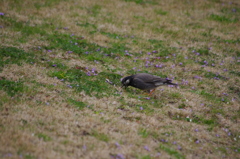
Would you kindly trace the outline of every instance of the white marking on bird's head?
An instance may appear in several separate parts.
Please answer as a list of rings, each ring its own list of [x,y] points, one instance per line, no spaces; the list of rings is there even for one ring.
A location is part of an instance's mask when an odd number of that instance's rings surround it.
[[[130,81],[128,78],[125,82],[126,86],[127,85],[131,82]]]

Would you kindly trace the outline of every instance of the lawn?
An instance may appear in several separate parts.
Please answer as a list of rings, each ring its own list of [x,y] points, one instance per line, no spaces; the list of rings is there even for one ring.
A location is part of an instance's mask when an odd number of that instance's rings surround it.
[[[197,0],[193,1],[185,0],[80,0],[27,0],[23,1],[11,0],[0,0],[0,158],[18,158],[31,159],[44,158],[129,159],[144,159],[167,158],[185,159],[200,158],[240,158],[240,46],[240,0]],[[126,76],[142,72],[152,74],[165,78],[172,79],[174,83],[178,83],[178,87],[164,86],[160,87],[150,96],[144,92],[133,87],[121,88],[121,79]]]

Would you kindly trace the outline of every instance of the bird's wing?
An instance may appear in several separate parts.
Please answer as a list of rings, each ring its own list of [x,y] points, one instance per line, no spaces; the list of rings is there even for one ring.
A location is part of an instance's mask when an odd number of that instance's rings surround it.
[[[134,78],[132,84],[133,82],[132,86],[143,90],[147,90],[154,89],[156,86],[154,82],[146,82],[139,78]]]
[[[144,73],[138,73],[140,74],[136,74],[134,78],[136,78],[140,79],[146,83],[157,83],[155,82],[159,83],[157,82],[162,83],[163,83],[167,81],[166,79],[158,77],[159,76],[156,76]]]

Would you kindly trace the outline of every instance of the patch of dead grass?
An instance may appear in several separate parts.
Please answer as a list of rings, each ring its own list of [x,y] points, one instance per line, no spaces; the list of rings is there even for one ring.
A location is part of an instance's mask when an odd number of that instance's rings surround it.
[[[134,95],[130,97],[128,93],[123,91],[120,97],[113,96],[100,98],[87,95],[83,92],[77,93],[57,79],[49,77],[46,73],[51,69],[43,68],[38,64],[8,65],[4,66],[0,76],[13,81],[23,80],[30,89],[23,93],[20,100],[8,97],[4,91],[0,90],[0,97],[5,99],[6,103],[0,105],[1,110],[0,123],[0,142],[5,143],[0,146],[1,157],[11,154],[15,158],[28,155],[38,158],[107,158],[121,153],[127,158],[140,158],[145,155],[155,156],[159,151],[162,158],[172,158],[172,155],[159,148],[160,144],[172,149],[188,158],[216,158],[225,155],[230,158],[235,158],[237,154],[232,149],[225,152],[218,150],[236,146],[239,139],[238,134],[238,118],[234,120],[230,119],[239,109],[238,100],[227,103],[219,103],[225,115],[211,113],[210,101],[199,95],[189,91],[191,85],[200,90],[204,90],[220,97],[221,93],[226,92],[231,84],[235,87],[235,82],[238,77],[232,75],[227,82],[203,79],[204,83],[199,86],[197,81],[192,79],[193,73],[201,67],[197,64],[190,64],[185,67],[187,71],[183,72],[181,67],[176,66],[173,70],[168,68],[175,62],[171,61],[163,64],[167,67],[160,70],[153,70],[149,67],[149,72],[160,71],[169,75],[178,74],[189,81],[188,88],[173,89],[168,87],[162,92],[155,92],[156,99],[163,100],[162,108],[154,108],[154,112],[149,115],[135,110],[135,105],[144,103]],[[37,10],[33,7],[35,2],[26,1],[22,5],[25,9],[18,12],[17,9],[10,9],[10,2],[5,1],[1,3],[2,11],[22,22],[30,21],[30,27],[44,24],[49,20],[58,28],[58,32],[83,36],[89,41],[106,47],[112,42],[116,42],[116,39],[112,39],[100,33],[101,31],[123,35],[133,36],[141,43],[131,45],[132,39],[125,40],[127,46],[134,52],[138,52],[149,46],[148,39],[164,40],[169,47],[186,48],[178,53],[186,57],[190,54],[187,49],[191,47],[198,48],[204,47],[213,43],[214,52],[220,56],[217,62],[225,61],[225,67],[237,70],[239,66],[232,65],[232,55],[224,57],[224,52],[216,41],[215,36],[225,39],[234,39],[239,33],[236,24],[221,24],[206,18],[210,14],[219,12],[220,3],[199,0],[194,2],[176,1],[159,1],[160,6],[148,5],[140,5],[133,2],[129,3],[122,1],[90,1],[84,0],[80,2],[70,1],[66,2],[62,1],[51,6],[43,7]],[[67,55],[60,50],[55,49],[53,53],[45,55],[50,58],[64,60],[64,64],[70,67],[74,66],[97,68],[98,72],[109,70],[104,66],[86,62],[74,54]],[[23,43],[19,46],[25,50],[38,46],[48,46],[47,41],[41,41],[40,35],[31,35],[25,44]],[[4,46],[10,46],[17,42],[17,38],[21,37],[21,33],[4,28],[4,39],[1,40]],[[195,115],[205,119],[213,117],[219,123],[209,131],[209,125],[186,121],[187,116],[193,119]],[[127,62],[131,68],[132,59],[123,58],[115,64],[108,66],[112,69],[121,68],[120,74],[127,72]],[[68,98],[83,102],[92,107],[79,110],[67,101]],[[180,100],[173,103],[167,103],[172,98],[161,93],[170,94],[180,92],[181,96]],[[87,22],[97,27],[95,28],[81,27],[75,24]],[[220,67],[205,67],[204,71],[219,72]],[[168,13],[165,15],[156,15],[154,10],[160,8]],[[206,32],[213,27],[210,38],[205,38],[200,34]],[[142,137],[138,131],[143,128],[149,133],[146,138]],[[51,140],[46,141],[38,136],[39,132],[51,138]],[[107,136],[107,143],[93,132]],[[228,47],[238,50],[238,46],[230,43]],[[100,8],[99,12],[94,16],[94,6]],[[177,109],[182,102],[187,106],[183,109]],[[124,104],[120,101],[124,101],[125,111],[117,108]],[[182,120],[172,118],[176,116],[182,117]],[[239,98],[234,93],[228,96]],[[229,26],[231,34],[227,34]],[[150,151],[146,150],[145,146],[149,147]],[[90,31],[97,31],[92,35]],[[53,88],[48,86],[56,84]],[[61,29],[66,26],[69,29]],[[38,83],[30,83],[34,80]],[[175,81],[181,82],[180,78]],[[171,143],[177,141],[176,145]],[[162,139],[168,140],[165,143]],[[145,67],[143,63],[140,67]],[[134,89],[130,90],[134,94]],[[231,132],[230,137],[227,132]],[[160,29],[159,33],[156,28]]]

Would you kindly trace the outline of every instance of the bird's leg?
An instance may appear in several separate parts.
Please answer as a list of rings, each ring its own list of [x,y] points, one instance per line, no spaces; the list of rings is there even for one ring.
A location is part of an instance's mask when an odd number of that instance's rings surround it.
[[[152,90],[150,90],[149,95],[153,95],[151,94],[156,90],[154,89]]]
[[[151,96],[152,94],[156,89],[153,89],[148,91],[148,95]]]
[[[153,95],[151,94],[156,90],[154,89],[150,90],[146,90],[145,92],[147,93],[143,93],[149,96]]]

